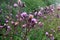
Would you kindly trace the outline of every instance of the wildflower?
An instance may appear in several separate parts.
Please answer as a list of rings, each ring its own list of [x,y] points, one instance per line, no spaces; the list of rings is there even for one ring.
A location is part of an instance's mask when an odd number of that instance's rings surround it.
[[[34,12],[34,15],[37,16],[37,12]]]
[[[35,15],[29,14],[29,19],[32,19],[34,16]]]
[[[21,7],[25,7],[25,3],[21,3],[23,2],[20,0],[18,0],[18,5]]]
[[[39,16],[43,16],[42,12],[40,10],[37,15]]]
[[[32,18],[31,21],[33,23],[37,23],[37,20],[34,18]]]
[[[54,35],[52,34],[48,35],[51,37]]]
[[[49,33],[48,32],[45,33],[48,37]]]
[[[44,25],[42,24],[44,23],[40,22],[37,24],[41,27]]]
[[[6,31],[7,30],[5,35],[7,36],[9,33],[11,29],[10,25],[9,27],[8,25],[7,27]]]
[[[22,3],[21,0],[18,0],[18,4],[21,4]]]
[[[43,16],[44,19],[47,19],[47,16]]]
[[[21,16],[23,19],[27,17],[28,16],[26,12],[22,12],[24,13],[21,13]]]
[[[0,26],[0,28],[3,28],[3,26]]]
[[[24,28],[28,25],[25,24],[23,24],[22,27]]]
[[[20,17],[19,21],[23,21],[22,17],[21,19]]]
[[[14,7],[18,7],[18,4],[14,3]]]
[[[50,40],[54,40],[54,38],[53,34],[50,34],[49,36]]]
[[[12,21],[11,20],[11,24],[14,24],[16,22]]]
[[[19,22],[15,22],[15,26],[19,24]]]
[[[7,23],[10,21],[6,20],[6,24]]]
[[[7,26],[7,29],[10,29],[10,26]]]

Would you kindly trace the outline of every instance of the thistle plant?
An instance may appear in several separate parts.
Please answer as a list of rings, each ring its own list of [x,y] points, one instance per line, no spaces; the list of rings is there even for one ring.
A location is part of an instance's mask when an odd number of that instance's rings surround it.
[[[0,34],[0,36],[2,36],[3,39],[4,40],[5,38],[9,37],[10,40],[14,40],[14,35],[16,35],[19,36],[21,38],[21,40],[29,40],[30,38],[28,36],[30,36],[30,34],[32,31],[34,29],[39,34],[38,30],[40,30],[43,29],[43,31],[41,32],[42,33],[42,35],[45,35],[46,37],[49,38],[50,40],[55,40],[54,33],[56,33],[56,30],[54,29],[49,30],[50,32],[48,32],[48,30],[45,29],[45,25],[44,25],[44,22],[46,22],[46,20],[48,21],[46,25],[51,26],[53,23],[50,25],[47,24],[50,23],[52,20],[54,18],[52,16],[54,16],[54,13],[55,13],[55,8],[54,5],[50,5],[45,7],[42,7],[37,10],[35,10],[33,12],[28,13],[22,10],[23,8],[26,7],[25,3],[22,2],[21,0],[18,0],[18,2],[13,4],[13,7],[10,5],[5,6],[7,7],[8,13],[7,14],[5,14],[5,16],[2,17],[4,18],[4,24],[2,25],[2,23],[0,23],[0,29],[2,33],[2,30],[4,30],[3,33]],[[13,12],[12,12],[14,9],[18,9],[18,10],[16,10],[17,11],[15,15],[13,15]],[[46,15],[51,16],[51,18],[49,20],[46,19],[49,18]],[[37,36],[36,36],[36,33],[34,33],[33,37],[36,38]],[[2,12],[4,10],[0,9],[0,14],[2,14]],[[60,31],[60,26],[57,28],[59,32]],[[58,17],[59,18],[59,15],[57,14],[56,17]],[[40,40],[43,40],[43,36],[41,38]],[[58,7],[57,10],[60,10],[60,8]],[[41,19],[43,19],[42,22]],[[47,29],[49,28],[47,27]],[[49,33],[52,32],[52,33]],[[38,36],[40,36],[38,35]],[[42,32],[43,32],[43,33]],[[35,40],[35,39],[34,39]],[[39,39],[38,40],[39,40]],[[47,40],[47,39],[46,40]]]

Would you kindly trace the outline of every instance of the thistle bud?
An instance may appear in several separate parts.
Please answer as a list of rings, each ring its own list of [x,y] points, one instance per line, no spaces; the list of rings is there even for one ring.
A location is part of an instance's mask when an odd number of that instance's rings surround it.
[[[32,19],[34,16],[31,14],[29,14],[29,18]]]
[[[24,28],[28,25],[25,24],[23,24],[22,27]]]
[[[19,23],[20,22],[15,22],[15,26],[17,26]]]
[[[50,34],[49,37],[52,37],[53,35],[54,34]]]
[[[44,25],[42,24],[44,23],[40,22],[37,24],[41,27]]]
[[[12,21],[11,20],[11,24],[14,24],[16,22]]]
[[[25,4],[21,2],[23,1],[19,0],[18,1],[18,5],[21,7],[25,7]]]

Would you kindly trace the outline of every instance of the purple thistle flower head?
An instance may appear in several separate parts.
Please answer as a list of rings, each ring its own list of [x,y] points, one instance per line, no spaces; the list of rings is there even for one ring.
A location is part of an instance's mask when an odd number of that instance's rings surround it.
[[[18,7],[18,4],[14,3],[14,7]]]
[[[48,37],[49,33],[48,32],[45,33]]]
[[[7,26],[7,29],[10,29],[10,26]]]
[[[0,26],[0,28],[3,28],[3,26]]]
[[[39,16],[43,16],[42,12],[40,10],[37,15]]]
[[[28,16],[26,12],[22,12],[21,15],[21,16],[23,19],[27,17]]]
[[[7,23],[10,21],[6,20],[6,24]]]
[[[37,23],[37,19],[33,18],[31,20],[32,23]]]
[[[37,16],[37,12],[35,12],[34,15]]]

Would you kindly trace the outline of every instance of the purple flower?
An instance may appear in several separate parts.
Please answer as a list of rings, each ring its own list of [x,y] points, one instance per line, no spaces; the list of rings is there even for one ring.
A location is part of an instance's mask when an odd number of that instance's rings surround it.
[[[7,23],[10,21],[6,20],[6,24]]]
[[[37,23],[37,19],[33,18],[31,20],[32,23]]]
[[[43,16],[42,12],[40,10],[37,15],[39,16]]]
[[[23,19],[27,17],[28,16],[26,12],[22,12],[21,15],[21,16]]]
[[[14,7],[18,7],[18,4],[14,3]]]
[[[10,26],[7,26],[7,29],[10,29]]]
[[[18,5],[21,7],[25,7],[26,6],[25,3],[24,3],[20,0],[18,0]]]
[[[37,16],[37,12],[35,12],[34,15]]]
[[[49,33],[48,32],[45,33],[48,37]]]
[[[55,10],[54,5],[50,5],[49,8],[50,6],[50,12],[54,12],[54,8]]]
[[[3,28],[3,26],[0,26],[0,28]]]

